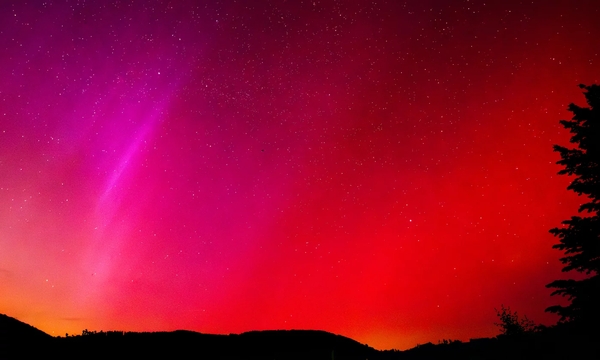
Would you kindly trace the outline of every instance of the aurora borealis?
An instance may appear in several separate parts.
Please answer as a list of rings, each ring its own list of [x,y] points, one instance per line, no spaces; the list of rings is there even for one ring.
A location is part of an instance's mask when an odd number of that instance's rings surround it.
[[[560,301],[544,286],[561,276],[560,252],[550,247],[558,241],[547,231],[575,213],[583,199],[566,190],[570,179],[560,175],[552,144],[568,145],[569,135],[557,121],[570,117],[568,103],[586,104],[577,84],[599,83],[600,2],[595,1],[495,1],[491,0],[351,1],[2,1],[0,14],[0,311],[55,335],[92,330],[149,331],[187,329],[211,334],[268,329],[320,329],[347,336],[379,349],[403,349],[430,341],[497,335],[495,308],[505,305],[538,323],[551,324],[558,319],[543,309]]]

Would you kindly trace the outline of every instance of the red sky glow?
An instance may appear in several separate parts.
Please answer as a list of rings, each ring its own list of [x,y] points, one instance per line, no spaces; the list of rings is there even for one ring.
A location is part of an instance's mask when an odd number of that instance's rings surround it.
[[[599,83],[600,2],[593,0],[571,1],[392,0],[372,1],[39,1],[2,1],[0,15],[0,311],[55,335],[81,333],[82,329],[141,331],[187,329],[207,333],[231,333],[267,329],[320,329],[347,336],[379,349],[404,349],[442,339],[465,339],[498,335],[496,309],[503,304],[538,323],[552,324],[558,319],[543,309],[560,301],[544,285],[562,276],[559,251],[550,248],[557,240],[547,231],[574,214],[583,199],[566,190],[570,179],[560,175],[552,144],[568,145],[569,134],[557,121],[572,117],[566,109],[570,102],[586,105],[578,84]]]

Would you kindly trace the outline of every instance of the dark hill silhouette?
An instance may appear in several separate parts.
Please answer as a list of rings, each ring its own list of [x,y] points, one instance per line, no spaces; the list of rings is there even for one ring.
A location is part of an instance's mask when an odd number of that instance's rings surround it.
[[[103,332],[57,339],[63,355],[75,357],[83,352],[92,350],[95,354],[113,358],[122,357],[157,356],[171,358],[185,358],[192,354],[199,354],[217,359],[330,359],[359,359],[371,358],[377,354],[376,350],[351,339],[322,331],[302,330],[253,331],[240,334],[220,335],[206,334],[179,330],[181,331],[142,333]]]
[[[600,359],[600,351],[597,328],[583,328],[567,323],[514,335],[501,335],[494,338],[474,339],[468,342],[446,341],[436,345],[429,343],[404,351],[378,351],[349,338],[322,331],[308,330],[288,330],[254,331],[238,334],[222,335],[204,334],[191,331],[155,332],[124,332],[120,331],[98,332],[84,331],[82,335],[66,337],[52,337],[33,327],[0,313],[0,359],[45,358],[77,359],[86,358],[102,359],[155,358],[185,359],[190,358],[213,359],[290,359],[340,360],[377,359],[401,360],[410,359],[420,360],[427,359],[531,359],[535,358],[554,359]]]
[[[0,314],[0,341],[4,342],[19,339],[25,337],[32,340],[47,340],[52,338],[51,336],[40,330],[30,325],[8,316],[4,314]]]
[[[34,327],[9,316],[0,313],[0,359],[9,358],[13,353],[17,352],[25,356],[35,350],[34,347],[42,346],[53,342],[54,338],[42,331]]]
[[[378,351],[349,338],[323,331],[307,330],[288,330],[254,331],[238,334],[222,335],[206,334],[182,330],[170,332],[124,332],[120,331],[98,332],[84,331],[82,335],[63,337],[53,337],[29,325],[0,313],[0,359],[58,356],[65,358],[138,358],[142,357],[161,358],[256,359],[314,359],[318,360],[343,359],[359,359],[374,358]]]

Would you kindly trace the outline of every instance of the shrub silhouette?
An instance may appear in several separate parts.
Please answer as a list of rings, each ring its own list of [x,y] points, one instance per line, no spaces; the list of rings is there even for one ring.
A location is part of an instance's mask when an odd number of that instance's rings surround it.
[[[523,318],[519,318],[517,312],[511,312],[510,307],[505,307],[502,304],[500,310],[496,309],[495,310],[500,320],[500,323],[495,323],[495,325],[499,327],[502,335],[513,336],[520,336],[527,333],[534,332],[537,328],[534,322],[530,320],[524,315]]]

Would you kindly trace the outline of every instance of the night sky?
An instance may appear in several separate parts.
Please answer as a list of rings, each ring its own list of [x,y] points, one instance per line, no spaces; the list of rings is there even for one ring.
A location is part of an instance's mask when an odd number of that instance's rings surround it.
[[[566,109],[570,102],[586,105],[579,85],[600,81],[600,4],[597,0],[571,1],[420,0],[276,1],[1,1],[0,5],[0,311],[55,335],[78,334],[85,330],[153,331],[182,329],[224,334],[263,329],[319,329],[345,335],[379,349],[404,349],[430,341],[498,335],[496,309],[504,305],[538,323],[553,324],[558,318],[543,309],[560,302],[544,285],[561,277],[560,252],[550,247],[558,241],[547,231],[575,213],[584,199],[566,190],[570,178],[557,175],[559,155],[551,150],[553,144],[568,145],[569,134],[557,121],[573,117]]]

